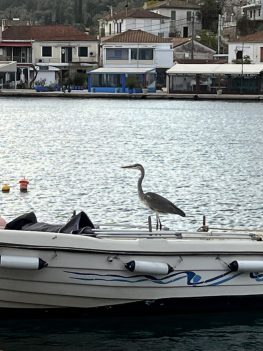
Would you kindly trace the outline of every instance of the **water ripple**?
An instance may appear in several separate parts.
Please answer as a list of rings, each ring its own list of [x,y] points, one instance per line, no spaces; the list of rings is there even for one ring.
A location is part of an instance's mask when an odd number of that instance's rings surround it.
[[[197,229],[201,224],[203,214],[207,215],[209,224],[219,226],[247,226],[258,227],[262,226],[262,202],[263,146],[262,139],[263,129],[261,106],[257,103],[243,103],[192,101],[142,101],[94,99],[85,100],[25,99],[1,98],[0,111],[1,116],[0,171],[1,183],[7,182],[12,186],[10,194],[0,194],[0,214],[9,219],[28,210],[35,210],[39,220],[54,222],[66,221],[74,209],[86,211],[94,222],[130,222],[134,224],[146,224],[149,212],[138,200],[136,182],[139,174],[135,171],[122,170],[121,166],[137,162],[142,163],[146,169],[146,177],[143,185],[145,191],[155,191],[170,199],[186,212],[187,217],[183,219],[172,215],[163,216],[163,223],[170,228],[187,229]],[[25,175],[30,181],[28,194],[19,194],[18,180]]]

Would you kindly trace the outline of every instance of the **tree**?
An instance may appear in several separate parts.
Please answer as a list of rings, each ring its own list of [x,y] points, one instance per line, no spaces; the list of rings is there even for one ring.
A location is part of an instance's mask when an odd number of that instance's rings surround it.
[[[249,20],[246,16],[242,16],[237,22],[237,30],[239,34],[239,35],[243,36],[254,33],[256,30],[256,25],[255,21],[253,21]]]
[[[199,35],[200,35],[200,39],[199,41],[200,43],[209,47],[215,50],[217,50],[217,38],[216,34],[208,30],[202,30]]]
[[[218,15],[222,13],[223,5],[224,5],[224,1],[216,0],[203,0],[202,5],[201,3],[202,23],[203,29],[205,29],[209,30],[213,32],[217,32],[218,20]]]

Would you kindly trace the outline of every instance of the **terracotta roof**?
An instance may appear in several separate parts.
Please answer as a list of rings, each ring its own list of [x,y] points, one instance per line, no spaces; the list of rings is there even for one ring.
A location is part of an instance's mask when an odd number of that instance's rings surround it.
[[[2,40],[26,40],[49,41],[71,41],[75,40],[80,41],[92,41],[97,40],[96,37],[92,37],[81,31],[72,26],[60,25],[39,25],[35,26],[12,26],[8,27],[3,31],[2,36]]]
[[[169,0],[165,1],[161,1],[157,2],[157,4],[153,2],[148,4],[147,5],[147,9],[166,8],[174,8],[193,9],[200,9],[200,6],[194,3],[192,3],[180,0]]]
[[[128,30],[128,31],[118,34],[109,38],[107,38],[102,42],[111,43],[115,42],[128,43],[172,43],[172,38],[163,38],[147,32],[145,32],[141,30]]]
[[[174,37],[172,39],[173,46],[174,48],[189,42],[192,40],[190,38]]]
[[[263,42],[263,31],[260,32],[257,32],[253,34],[248,35],[240,37],[238,39],[230,41],[233,42]]]
[[[144,9],[139,8],[137,9],[131,9],[127,11],[125,10],[115,13],[113,13],[113,16],[109,15],[105,16],[104,19],[105,20],[109,21],[110,20],[115,20],[127,18],[140,18],[159,19],[169,19],[169,17],[158,14]]]

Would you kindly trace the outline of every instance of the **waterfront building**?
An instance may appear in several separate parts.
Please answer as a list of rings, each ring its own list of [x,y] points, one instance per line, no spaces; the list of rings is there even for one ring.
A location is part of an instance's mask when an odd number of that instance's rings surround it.
[[[260,64],[181,64],[177,64],[167,71],[167,89],[168,93],[192,93],[196,94],[200,93],[211,94],[263,94],[263,63]]]
[[[153,12],[142,9],[128,9],[121,11],[115,13],[111,6],[111,10],[110,14],[99,20],[99,31],[101,38],[106,37],[114,35],[125,32],[128,30],[140,30],[156,35],[163,37],[169,37],[170,18]]]
[[[139,30],[130,30],[116,35],[110,38],[103,38],[101,48],[103,67],[96,70],[91,71],[89,75],[89,91],[120,92],[124,92],[128,90],[129,86],[133,85],[133,89],[138,89],[138,92],[144,89],[153,92],[160,86],[165,86],[165,71],[173,65],[173,55],[172,38],[164,38]]]
[[[57,83],[72,79],[78,75],[86,75],[87,71],[98,66],[99,54],[99,42],[96,37],[93,37],[79,30],[72,26],[60,25],[47,25],[43,26],[39,25],[20,25],[12,26],[13,25],[2,28],[0,38],[0,61],[6,60],[17,61],[18,67],[18,80],[25,85],[29,87],[35,81],[44,80],[46,84]]]

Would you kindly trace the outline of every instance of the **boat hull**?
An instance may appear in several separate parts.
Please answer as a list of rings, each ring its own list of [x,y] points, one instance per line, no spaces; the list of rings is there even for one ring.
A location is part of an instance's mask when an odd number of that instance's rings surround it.
[[[96,238],[49,233],[27,233],[8,231],[8,233],[1,232],[0,253],[2,257],[17,258],[17,266],[10,268],[0,267],[0,308],[15,309],[35,309],[40,310],[65,309],[116,310],[130,309],[155,310],[167,312],[172,311],[176,312],[211,309],[222,304],[229,305],[229,301],[239,301],[243,304],[253,298],[261,299],[263,295],[263,275],[259,272],[243,272],[230,270],[230,263],[237,260],[244,262],[261,262],[263,258],[262,242],[252,240],[230,241],[215,240],[211,243],[200,240],[179,240],[175,238],[157,238],[150,240],[146,238]],[[37,258],[46,263],[40,270],[33,266],[25,269],[25,258],[30,258],[29,262],[35,261],[31,258]],[[127,265],[130,261],[147,263],[147,271],[143,272],[141,263],[139,272],[129,270]],[[155,267],[161,267],[165,264],[173,269],[161,274],[159,269],[154,272]],[[23,266],[19,267],[19,257],[23,257]],[[153,262],[153,272],[148,270]],[[211,301],[210,308],[207,301]]]

